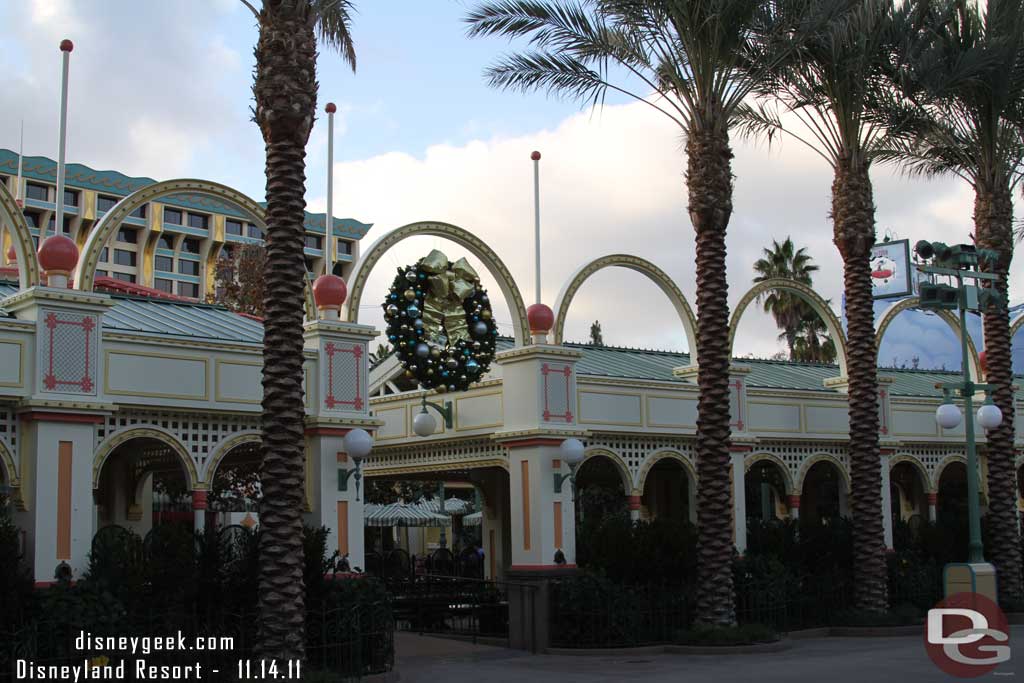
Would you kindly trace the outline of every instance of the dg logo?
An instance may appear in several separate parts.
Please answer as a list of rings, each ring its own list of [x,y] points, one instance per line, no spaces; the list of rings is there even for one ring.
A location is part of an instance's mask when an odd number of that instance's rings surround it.
[[[925,646],[930,658],[942,671],[955,677],[968,678],[977,677],[994,671],[999,664],[1009,661],[1011,656],[1008,623],[1004,613],[993,601],[983,595],[967,592],[947,597],[928,612],[925,634]]]

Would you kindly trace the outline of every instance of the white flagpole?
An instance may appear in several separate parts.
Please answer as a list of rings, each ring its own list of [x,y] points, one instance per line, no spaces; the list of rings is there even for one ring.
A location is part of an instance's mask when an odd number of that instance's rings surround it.
[[[325,223],[325,242],[324,246],[325,274],[330,275],[333,271],[335,240],[333,233],[333,165],[334,131],[334,115],[336,111],[335,103],[328,103],[325,108],[328,116],[327,187],[327,201]]]
[[[538,151],[534,151],[531,155],[534,165],[535,225],[535,279],[536,303],[541,303],[541,256],[540,233],[540,211],[539,188],[539,162],[542,154]]]
[[[24,135],[24,123],[22,119],[21,125],[18,164],[15,191],[15,200],[19,208],[23,208],[24,203],[22,197],[23,169],[23,157]]]
[[[70,54],[74,48],[71,40],[65,39],[60,42],[60,49],[62,53],[62,70],[60,115],[56,199],[55,234],[61,234],[63,230],[65,169],[66,133],[68,94],[68,82]],[[46,225],[41,225],[40,230],[41,242],[45,235]]]

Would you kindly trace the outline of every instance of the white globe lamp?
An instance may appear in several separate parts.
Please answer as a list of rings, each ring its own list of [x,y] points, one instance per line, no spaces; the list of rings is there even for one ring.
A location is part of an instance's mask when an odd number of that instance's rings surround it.
[[[978,409],[976,415],[978,424],[988,431],[996,428],[1001,424],[1003,416],[1000,408],[993,403],[987,402]]]
[[[347,432],[343,439],[345,451],[357,466],[371,451],[373,444],[373,437],[365,430],[358,427]]]
[[[436,419],[424,408],[413,418],[413,430],[415,434],[421,437],[427,437],[435,433],[437,425]]]
[[[573,469],[584,459],[584,452],[585,448],[583,443],[579,439],[573,438],[568,438],[561,443],[559,448],[562,459]]]
[[[942,428],[947,430],[956,428],[960,423],[962,418],[960,410],[957,406],[951,403],[944,403],[937,408],[936,413],[936,421]]]

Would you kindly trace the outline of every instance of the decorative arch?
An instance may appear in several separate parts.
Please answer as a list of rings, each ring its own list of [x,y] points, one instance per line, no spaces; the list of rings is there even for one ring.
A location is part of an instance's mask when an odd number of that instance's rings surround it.
[[[766,452],[762,452],[749,455],[745,458],[744,469],[745,474],[749,472],[756,464],[762,461],[768,461],[775,465],[781,472],[786,490],[784,491],[785,495],[792,495],[794,492],[794,484],[790,470],[783,460],[774,454]]]
[[[632,476],[626,463],[619,454],[605,447],[594,447],[586,449],[584,456],[584,460],[577,466],[577,472],[588,460],[598,457],[604,457],[611,461],[615,466],[621,477],[625,495],[629,495],[633,488]]]
[[[784,291],[795,295],[809,305],[825,324],[836,348],[841,377],[847,377],[847,340],[839,320],[827,302],[809,286],[789,279],[776,278],[759,282],[746,292],[736,306],[731,318],[729,330],[729,348],[732,353],[734,341],[742,316],[749,304],[765,293],[771,291]]]
[[[143,205],[170,196],[185,193],[203,194],[236,206],[249,215],[257,226],[266,234],[265,210],[259,203],[239,191],[222,184],[199,179],[174,179],[155,183],[142,188],[124,197],[98,221],[86,240],[74,278],[76,289],[90,291],[94,288],[95,273],[102,250],[124,219]],[[307,318],[313,320],[317,318],[315,304],[308,279],[305,288],[305,305]]]
[[[889,467],[890,471],[898,465],[902,463],[906,463],[910,464],[920,477],[920,481],[926,493],[933,493],[938,490],[932,487],[932,482],[925,466],[919,459],[912,455],[906,454],[899,454],[889,459]]]
[[[0,184],[0,224],[5,225],[12,238],[12,242],[17,258],[19,282],[19,289],[24,290],[40,284],[40,272],[33,240],[22,210],[5,185]]]
[[[0,438],[0,466],[4,471],[5,478],[9,486],[13,488],[20,487],[20,480],[17,467],[13,456],[4,440]]]
[[[454,225],[440,222],[416,222],[398,228],[378,239],[365,253],[356,266],[350,278],[348,300],[344,308],[345,319],[354,323],[358,321],[360,303],[369,274],[385,253],[401,241],[414,236],[433,236],[447,239],[465,248],[481,261],[497,282],[509,306],[517,345],[525,345],[529,331],[524,300],[509,270],[494,251],[473,233]]]
[[[813,466],[821,462],[827,462],[833,465],[837,470],[845,483],[847,493],[851,492],[851,482],[850,475],[843,463],[835,456],[830,454],[820,453],[812,456],[804,461],[799,472],[796,483],[797,487],[797,493],[802,495],[803,488],[805,480],[807,474]]]
[[[920,307],[919,297],[910,297],[901,300],[887,308],[883,313],[877,324],[876,339],[876,349],[880,349],[885,332],[895,318],[901,313],[907,310],[916,309]],[[970,334],[966,334],[967,340],[971,379],[976,381],[981,377],[979,356]],[[945,310],[935,310],[934,312],[947,324],[959,340],[962,337],[958,318],[949,311]],[[1015,329],[1011,327],[1011,339]],[[1019,319],[1014,324],[1020,323]]]
[[[183,444],[172,433],[155,426],[139,426],[117,432],[108,438],[98,447],[94,456],[92,479],[93,490],[99,488],[100,474],[107,458],[119,446],[133,439],[144,438],[156,440],[170,447],[173,452],[177,455],[186,472],[187,484],[190,490],[196,489],[201,481],[194,461]]]
[[[555,307],[554,344],[563,343],[564,328],[570,306],[579,289],[587,279],[602,269],[616,267],[622,267],[644,275],[661,289],[674,306],[682,323],[687,337],[688,349],[692,359],[696,363],[696,332],[697,320],[684,294],[670,277],[656,265],[640,257],[624,254],[613,254],[598,258],[585,264],[576,270],[563,287],[556,300]]]
[[[958,462],[964,464],[965,468],[967,465],[967,457],[961,454],[951,454],[943,458],[935,468],[932,479],[933,492],[938,492],[942,474],[949,465]],[[979,484],[981,482],[979,476]]]
[[[658,462],[665,459],[669,459],[679,462],[682,466],[687,475],[689,481],[694,488],[698,481],[696,469],[691,461],[678,451],[667,449],[662,449],[651,454],[645,459],[638,474],[637,488],[642,493],[645,487],[647,477],[654,466]]]
[[[1014,336],[1020,329],[1024,323],[1024,313],[1013,320],[1010,326],[1010,337],[1011,343]]]
[[[250,443],[261,444],[261,432],[256,430],[248,430],[250,431],[241,432],[234,435],[218,444],[208,459],[204,471],[203,481],[208,487],[212,487],[213,482],[217,469],[224,458],[234,449],[239,446]]]

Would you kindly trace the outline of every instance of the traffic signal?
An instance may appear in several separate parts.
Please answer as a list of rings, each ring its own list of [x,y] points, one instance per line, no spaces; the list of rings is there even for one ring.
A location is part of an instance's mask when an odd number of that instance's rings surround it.
[[[955,310],[959,308],[959,294],[957,288],[949,285],[926,282],[922,282],[919,286],[919,293],[920,307],[924,309],[932,309]]]
[[[921,259],[926,260],[934,259],[935,266],[953,269],[966,269],[976,267],[979,262],[979,253],[975,246],[970,244],[963,244],[951,246],[941,242],[930,242],[922,239],[915,246],[915,251]]]
[[[935,258],[937,264],[949,260],[951,253],[951,248],[943,242],[931,242],[924,240],[919,240],[915,246],[915,251],[921,259],[928,260]]]

